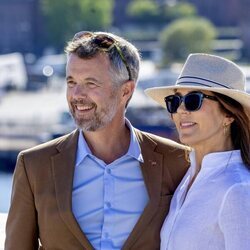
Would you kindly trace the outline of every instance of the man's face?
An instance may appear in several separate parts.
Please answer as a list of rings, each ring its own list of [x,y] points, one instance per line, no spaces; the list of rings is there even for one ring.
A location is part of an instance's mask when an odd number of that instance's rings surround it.
[[[67,90],[67,99],[70,111],[78,127],[83,130],[88,131],[95,131],[104,128],[112,122],[117,115],[117,113],[121,106],[120,102],[121,96],[121,87],[115,87],[111,80],[109,69],[109,62],[105,54],[100,54],[93,58],[89,59],[82,59],[74,54],[69,54],[66,70]]]

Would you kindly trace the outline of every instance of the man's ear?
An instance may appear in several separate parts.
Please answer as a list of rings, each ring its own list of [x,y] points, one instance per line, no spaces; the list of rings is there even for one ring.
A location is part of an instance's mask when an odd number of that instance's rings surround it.
[[[122,85],[122,97],[125,98],[125,102],[126,102],[131,98],[135,88],[135,84],[134,81],[128,81]]]

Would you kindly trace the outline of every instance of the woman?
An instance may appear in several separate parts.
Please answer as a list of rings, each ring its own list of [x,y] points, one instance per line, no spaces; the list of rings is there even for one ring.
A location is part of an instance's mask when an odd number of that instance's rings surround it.
[[[175,124],[179,135],[180,141],[192,148],[189,156],[190,162],[190,167],[176,191],[172,199],[170,210],[161,230],[161,250],[198,250],[202,249],[221,250],[225,249],[250,250],[250,122],[249,118],[250,108],[250,95],[245,92],[245,76],[237,65],[230,61],[220,57],[206,54],[191,54],[188,58],[177,81],[175,86],[162,87],[147,89],[146,93],[160,104],[168,109]]]

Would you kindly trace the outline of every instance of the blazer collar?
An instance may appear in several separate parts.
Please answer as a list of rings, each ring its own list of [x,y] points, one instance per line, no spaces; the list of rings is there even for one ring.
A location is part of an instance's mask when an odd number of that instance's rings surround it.
[[[157,212],[160,201],[161,195],[162,172],[162,168],[163,154],[156,152],[157,147],[157,143],[153,141],[147,136],[139,131],[140,130],[135,129],[136,135],[140,144],[142,156],[144,161],[141,165],[142,172],[147,190],[149,195],[149,201],[130,235],[124,245],[122,249],[130,249],[133,244],[138,238],[147,226],[149,226],[150,222]]]
[[[82,232],[80,227],[77,222],[72,212],[72,191],[75,160],[76,153],[77,143],[79,132],[77,129],[70,134],[62,138],[57,147],[57,149],[59,152],[58,154],[52,157],[52,170],[55,186],[56,197],[60,216],[74,236],[76,237],[85,249],[92,250],[93,248],[90,243],[86,237]]]

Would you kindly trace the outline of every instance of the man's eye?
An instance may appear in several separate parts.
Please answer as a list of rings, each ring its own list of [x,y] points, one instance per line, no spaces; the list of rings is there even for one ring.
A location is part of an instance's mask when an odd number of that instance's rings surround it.
[[[67,82],[68,87],[73,87],[75,84],[76,83],[72,81],[68,81],[70,82]]]
[[[91,88],[97,87],[97,84],[93,82],[88,82],[87,85]]]

